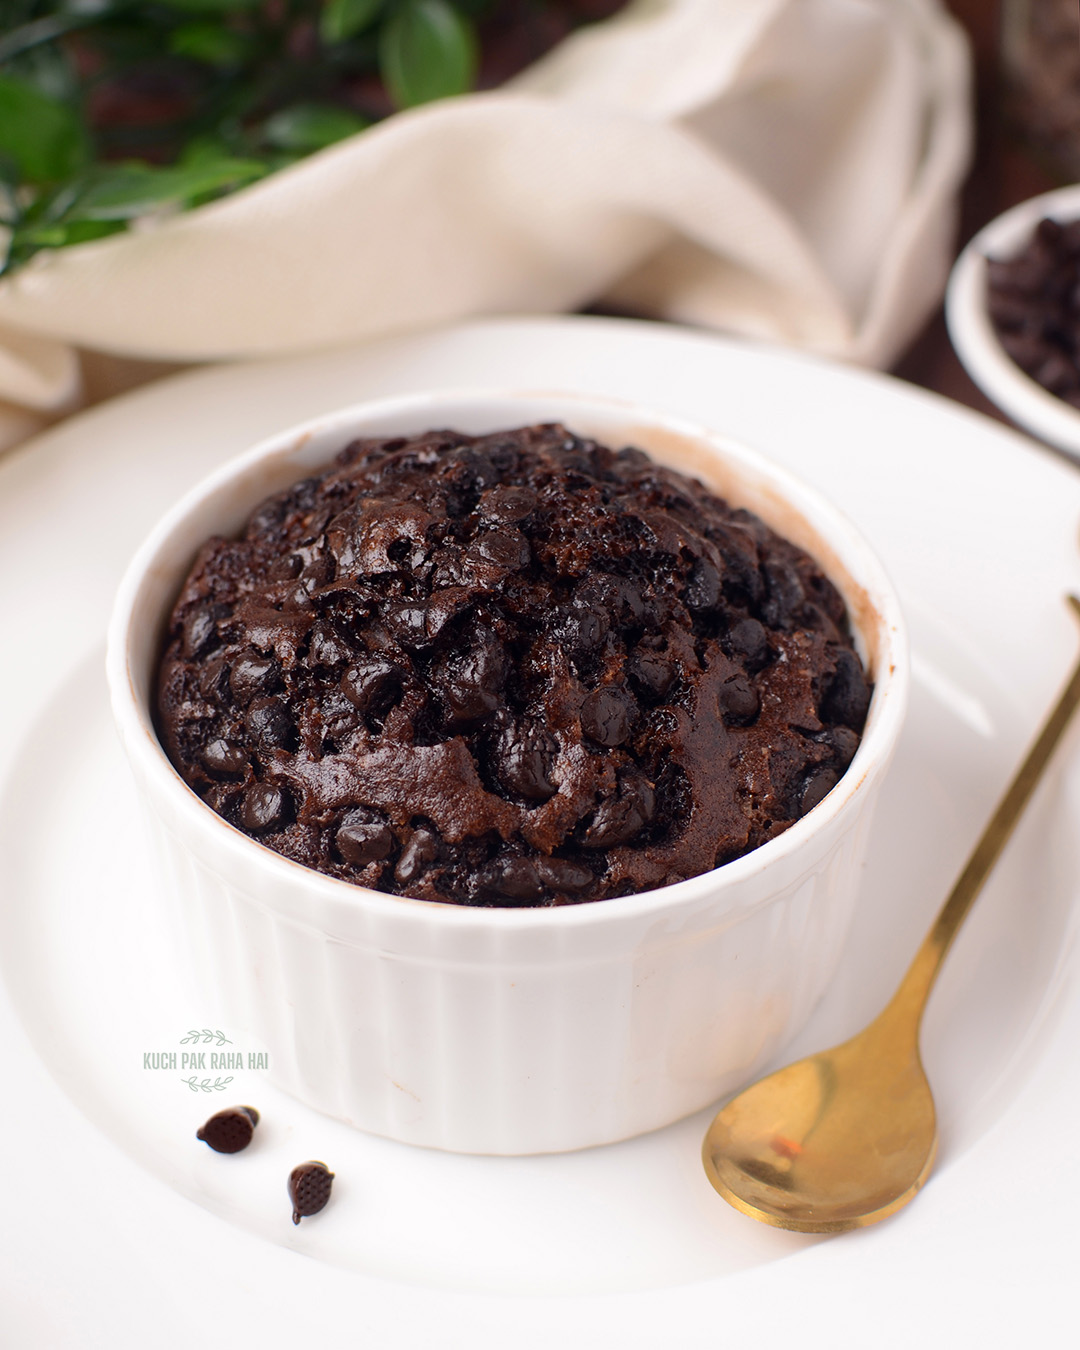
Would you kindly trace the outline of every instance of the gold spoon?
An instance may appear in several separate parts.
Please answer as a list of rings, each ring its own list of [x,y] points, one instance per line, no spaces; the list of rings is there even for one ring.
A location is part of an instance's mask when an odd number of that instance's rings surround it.
[[[931,1171],[937,1148],[936,1110],[919,1054],[919,1033],[922,1015],[944,957],[1006,843],[1080,700],[1080,659],[1069,682],[1007,790],[890,1003],[865,1030],[839,1046],[800,1060],[752,1085],[732,1099],[713,1120],[702,1145],[705,1170],[718,1193],[744,1214],[780,1228],[811,1233],[839,1232],[881,1221],[912,1199]],[[1070,594],[1067,601],[1080,618],[1080,599]]]

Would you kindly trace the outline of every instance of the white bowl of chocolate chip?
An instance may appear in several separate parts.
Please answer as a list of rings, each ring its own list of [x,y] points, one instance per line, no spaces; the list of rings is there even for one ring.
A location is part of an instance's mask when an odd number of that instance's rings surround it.
[[[132,563],[116,600],[107,659],[116,722],[163,850],[163,884],[189,942],[192,975],[221,1017],[266,1042],[279,1084],[319,1110],[403,1142],[481,1153],[554,1152],[622,1139],[676,1120],[740,1085],[797,1032],[830,980],[855,904],[869,816],[902,723],[907,683],[905,633],[896,597],[874,554],[846,519],[785,471],[715,433],[645,409],[588,397],[466,391],[365,404],[281,433],[215,473],[163,519]]]
[[[954,265],[946,295],[946,318],[952,344],[971,379],[1013,422],[1056,448],[1080,456],[1080,185],[1071,185],[1026,200],[991,221],[967,244]]]

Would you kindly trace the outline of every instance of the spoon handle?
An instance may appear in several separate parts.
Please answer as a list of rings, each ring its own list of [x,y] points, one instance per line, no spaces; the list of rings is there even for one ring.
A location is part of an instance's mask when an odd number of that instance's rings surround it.
[[[909,1016],[916,1037],[922,1013],[944,959],[979,892],[1005,846],[1048,762],[1080,701],[1080,661],[1079,657],[1069,681],[1003,796],[881,1019],[891,1019],[893,1015]],[[1066,600],[1080,619],[1080,598],[1070,594]]]

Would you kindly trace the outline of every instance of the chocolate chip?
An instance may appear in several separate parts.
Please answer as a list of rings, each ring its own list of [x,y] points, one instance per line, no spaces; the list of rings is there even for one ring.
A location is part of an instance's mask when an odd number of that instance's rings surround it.
[[[484,494],[478,506],[479,513],[487,519],[507,523],[514,523],[526,519],[536,509],[537,495],[532,489],[522,486],[500,484]]]
[[[749,525],[745,530],[731,526],[724,532],[720,532],[717,542],[724,564],[723,593],[732,602],[741,606],[752,605],[756,607],[762,604],[765,598],[765,582],[759,564],[757,552]],[[733,518],[741,517],[744,513],[735,512]]]
[[[1051,346],[1040,334],[1023,331],[1014,333],[1010,332],[1000,334],[1001,344],[1014,362],[1030,374],[1039,367],[1051,353]]]
[[[399,666],[384,658],[372,657],[360,659],[347,669],[341,679],[341,689],[357,709],[363,714],[376,717],[383,717],[399,696],[404,678],[404,672]]]
[[[506,529],[499,529],[476,535],[471,548],[483,559],[497,566],[511,570],[519,570],[527,566],[531,557],[531,550],[527,539],[518,530]]]
[[[806,599],[800,578],[795,568],[782,557],[770,557],[764,561],[763,570],[767,586],[767,598],[763,609],[772,627],[789,628],[795,624]]]
[[[333,581],[335,573],[335,561],[332,554],[321,554],[310,561],[303,569],[300,574],[300,584],[309,595]]]
[[[262,749],[293,749],[296,744],[296,728],[289,710],[279,698],[271,697],[253,700],[245,715],[245,727],[252,738]]]
[[[193,609],[185,617],[182,627],[182,650],[186,659],[193,660],[207,651],[217,639],[217,606],[206,604]]]
[[[653,462],[644,451],[632,446],[627,446],[618,450],[615,457],[621,467],[632,472],[653,467]]]
[[[721,598],[721,574],[709,559],[701,558],[695,562],[682,597],[688,609],[696,613],[709,611],[717,607]]]
[[[284,581],[296,579],[300,574],[304,565],[303,559],[297,553],[292,553],[277,559],[267,571],[271,579]]]
[[[657,652],[646,650],[634,653],[628,660],[625,667],[628,678],[638,691],[649,701],[660,702],[666,698],[677,678],[677,667],[671,659]]]
[[[308,547],[305,551],[310,555],[313,551],[310,545],[317,544],[334,514],[330,507],[324,506],[309,513],[304,521],[300,536]],[[314,485],[316,498],[322,481],[318,478],[311,480]],[[321,558],[321,552],[315,552],[315,557]]]
[[[250,1143],[260,1115],[253,1107],[241,1106],[221,1110],[212,1115],[197,1132],[196,1137],[218,1153],[233,1154],[246,1148]]]
[[[246,529],[247,537],[252,538],[262,535],[276,534],[287,513],[287,494],[278,494],[267,499],[256,508],[249,519]]]
[[[414,832],[403,849],[394,872],[395,879],[402,885],[410,885],[438,857],[438,836],[434,831],[421,827]]]
[[[504,903],[530,905],[540,899],[543,893],[543,884],[538,876],[537,867],[531,858],[511,856],[495,859],[478,873],[476,882],[477,892],[481,898]]]
[[[199,754],[200,761],[205,769],[215,778],[232,779],[242,777],[248,766],[248,755],[242,747],[222,738],[215,738],[209,742]]]
[[[1042,218],[1035,228],[1034,237],[1041,245],[1048,245],[1053,249],[1064,238],[1064,228],[1060,222],[1050,218]]]
[[[1080,390],[1080,325],[1077,310],[1078,277],[1080,273],[1080,234],[1074,221],[1065,226],[1050,219],[1042,220],[1013,258],[987,260],[987,309],[1001,345],[1016,364],[1051,393],[1072,404]]]
[[[230,672],[230,686],[234,695],[243,705],[259,694],[269,693],[276,685],[280,674],[280,665],[275,657],[261,654],[248,647],[233,663]]]
[[[603,643],[609,631],[609,623],[606,613],[598,606],[586,604],[576,604],[558,617],[555,630],[557,638],[568,647],[571,653],[578,657],[587,656],[595,652]]]
[[[557,789],[550,776],[558,748],[553,736],[534,723],[510,724],[501,730],[495,740],[492,757],[492,769],[499,783],[509,794],[534,802],[541,802],[549,799]]]
[[[537,875],[544,885],[555,891],[575,895],[583,892],[593,885],[595,878],[593,873],[588,867],[565,858],[551,857],[541,857],[536,860]]]
[[[748,617],[738,621],[730,627],[724,639],[724,646],[729,655],[742,658],[748,666],[757,667],[766,660],[769,652],[767,635],[764,626],[756,619]]]
[[[293,1169],[288,1179],[288,1194],[293,1206],[292,1219],[294,1224],[299,1224],[302,1217],[309,1217],[321,1211],[329,1202],[334,1176],[322,1161],[313,1160],[302,1163]]]
[[[849,648],[836,648],[835,653],[835,672],[826,685],[819,713],[822,721],[842,724],[856,731],[862,731],[870,702],[871,692],[858,657]]]
[[[646,610],[640,586],[635,580],[602,572],[589,578],[575,590],[575,602],[579,607],[603,612],[617,628],[638,628],[646,619]]]
[[[324,754],[333,754],[359,725],[360,718],[356,708],[340,689],[332,689],[317,705],[323,729],[324,737],[322,752]],[[328,743],[333,747],[328,749]]]
[[[802,791],[800,801],[801,814],[806,814],[822,801],[839,780],[839,774],[832,768],[821,768],[812,773],[807,779]]]
[[[434,677],[451,725],[457,727],[469,725],[491,714],[500,706],[507,664],[506,652],[494,633],[482,630],[467,650],[452,655]]]
[[[314,504],[320,480],[317,476],[309,476],[294,484],[287,494],[287,500],[290,507],[301,512],[309,512]]]
[[[1077,382],[1077,369],[1073,362],[1060,350],[1052,350],[1032,373],[1037,382],[1052,393],[1059,394],[1074,386]]]
[[[837,763],[841,769],[846,768],[851,762],[857,750],[860,740],[858,733],[846,726],[838,725],[827,729],[818,739],[829,745],[834,749]]]
[[[383,860],[389,856],[394,846],[394,835],[387,820],[377,813],[364,808],[358,808],[346,814],[334,836],[336,846],[346,861],[357,866]]]
[[[253,833],[261,833],[279,828],[284,822],[286,811],[285,799],[281,790],[271,783],[255,783],[244,795],[241,811],[241,819],[245,828]]]
[[[426,623],[426,605],[410,602],[394,602],[384,608],[384,618],[389,629],[396,641],[403,647],[409,650],[418,651],[428,646],[429,642]]]
[[[317,623],[312,630],[309,649],[309,655],[312,665],[332,667],[350,659],[353,655],[352,650],[330,626]]]
[[[639,770],[629,769],[619,773],[619,786],[617,795],[600,803],[582,841],[586,848],[608,848],[628,843],[653,819],[655,812],[655,794],[652,785]]]
[[[560,457],[560,470],[570,476],[577,475],[586,480],[594,476],[596,472],[596,466],[590,454],[590,446],[586,443],[572,440],[567,443],[565,451]]]
[[[718,690],[718,704],[725,721],[729,725],[746,726],[756,720],[760,710],[760,696],[748,676],[742,673],[737,673],[727,677]]]
[[[499,482],[499,476],[490,458],[482,451],[469,446],[463,446],[449,453],[447,460],[453,463],[458,472],[460,484],[468,490],[478,494],[487,488],[493,487]]]
[[[362,646],[372,612],[375,607],[372,601],[362,592],[353,589],[350,593],[342,594],[337,597],[325,612],[332,628],[345,642],[355,647]],[[325,596],[319,596],[320,608]]]
[[[1024,296],[1001,291],[991,291],[988,297],[988,308],[991,318],[996,325],[1007,328],[1018,328],[1026,322],[1031,314],[1031,306],[1029,300]]]
[[[631,696],[619,686],[606,685],[595,690],[586,697],[579,712],[582,732],[597,744],[608,748],[620,745],[630,736],[637,714],[637,708]]]
[[[200,672],[198,682],[200,691],[205,699],[221,702],[227,702],[229,685],[230,670],[223,656],[219,655],[210,659]]]

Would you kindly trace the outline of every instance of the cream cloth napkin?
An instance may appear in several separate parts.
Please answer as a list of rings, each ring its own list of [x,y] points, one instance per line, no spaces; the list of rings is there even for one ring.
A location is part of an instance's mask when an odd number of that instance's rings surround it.
[[[33,417],[65,410],[79,402],[77,346],[148,359],[205,360],[313,349],[483,314],[560,311],[601,299],[638,312],[782,341],[876,366],[896,357],[938,300],[951,253],[956,191],[967,163],[970,136],[968,47],[937,0],[638,0],[614,18],[578,33],[501,90],[432,104],[396,116],[229,198],[192,212],[146,222],[135,232],[38,257],[0,287],[0,445],[24,434]]]

